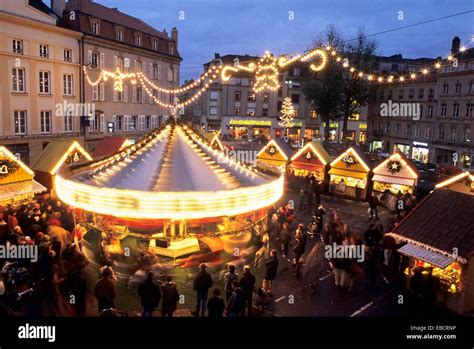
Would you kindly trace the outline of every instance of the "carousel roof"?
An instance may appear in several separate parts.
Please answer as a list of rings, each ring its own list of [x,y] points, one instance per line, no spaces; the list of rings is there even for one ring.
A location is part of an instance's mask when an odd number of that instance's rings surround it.
[[[61,174],[56,177],[58,195],[67,203],[99,213],[107,213],[118,216],[152,218],[203,218],[244,213],[273,204],[282,195],[283,178],[276,180],[230,159],[222,152],[213,149],[207,141],[185,126],[175,125],[168,125],[110,157],[85,166],[71,173],[65,178]]]

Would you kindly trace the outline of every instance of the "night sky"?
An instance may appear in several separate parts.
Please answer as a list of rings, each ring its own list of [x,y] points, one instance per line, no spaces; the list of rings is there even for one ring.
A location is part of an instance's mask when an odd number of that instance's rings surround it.
[[[182,57],[181,76],[182,81],[199,75],[202,71],[202,64],[210,60],[216,51],[222,55],[229,53],[259,55],[268,50],[276,54],[296,52],[309,48],[316,33],[324,31],[328,24],[336,24],[348,38],[352,37],[359,27],[364,27],[369,34],[474,9],[474,0],[276,0],[98,0],[97,2],[110,7],[117,7],[121,11],[139,18],[158,29],[170,31],[174,25],[179,29],[179,50]],[[446,56],[451,46],[451,41],[454,36],[459,36],[462,42],[473,47],[471,38],[474,33],[474,12],[471,13],[386,34],[377,36],[378,54],[389,55],[401,53],[408,58]],[[294,19],[289,21],[289,11],[293,11]],[[398,19],[399,11],[403,11],[403,20]],[[184,20],[180,20],[180,11],[184,11]]]

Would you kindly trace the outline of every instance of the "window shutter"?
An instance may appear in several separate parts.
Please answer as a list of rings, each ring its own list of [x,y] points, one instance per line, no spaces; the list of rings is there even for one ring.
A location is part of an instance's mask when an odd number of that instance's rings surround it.
[[[141,96],[141,103],[144,103],[142,104],[146,103],[145,95],[145,91],[143,87],[141,90],[142,91]]]
[[[124,87],[123,94],[124,98],[124,102],[128,102],[128,87],[126,84]]]
[[[136,103],[138,102],[137,99],[137,89],[134,85],[132,93],[132,103]]]
[[[151,62],[149,65],[149,77],[154,78],[155,78],[153,75],[153,65]]]
[[[104,130],[104,123],[105,119],[104,121],[105,117],[103,112],[101,115],[100,113],[100,131],[103,132]]]
[[[88,62],[89,64],[92,63],[92,51],[90,50],[88,50]]]
[[[104,83],[100,83],[99,86],[99,100],[101,101],[105,101],[105,85]]]
[[[113,97],[113,101],[116,102],[117,102],[117,92],[114,88]]]
[[[98,85],[93,85],[92,88],[92,99],[93,101],[97,101],[98,99]]]
[[[100,69],[104,70],[102,69],[104,69],[105,61],[105,55],[104,53],[100,53]]]
[[[160,81],[161,77],[161,65],[158,65],[158,78]]]
[[[112,115],[112,122],[114,125],[114,130],[116,127],[116,115]]]

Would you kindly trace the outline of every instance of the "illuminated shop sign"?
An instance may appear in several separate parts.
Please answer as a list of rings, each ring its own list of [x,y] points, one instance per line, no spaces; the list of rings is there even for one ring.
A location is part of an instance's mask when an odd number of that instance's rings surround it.
[[[244,126],[266,126],[271,127],[273,123],[269,120],[265,120],[247,119],[230,119],[229,124],[229,125]]]
[[[367,128],[367,124],[366,123],[362,123],[360,124],[359,125],[359,129],[366,130]]]

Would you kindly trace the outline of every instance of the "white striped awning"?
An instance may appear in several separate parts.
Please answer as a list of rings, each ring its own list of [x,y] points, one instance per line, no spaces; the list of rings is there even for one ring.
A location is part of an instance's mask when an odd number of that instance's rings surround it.
[[[25,181],[8,184],[0,185],[0,201],[12,199],[17,196],[33,194],[39,193],[48,190],[44,186],[37,182],[33,180],[28,180],[30,181]]]
[[[381,175],[375,174],[372,180],[375,181],[384,183],[395,184],[411,186],[414,186],[414,179],[405,178],[388,176]]]
[[[414,244],[409,243],[399,249],[398,248],[398,252],[404,255],[416,258],[430,264],[443,269],[456,260],[451,257],[432,251]]]

